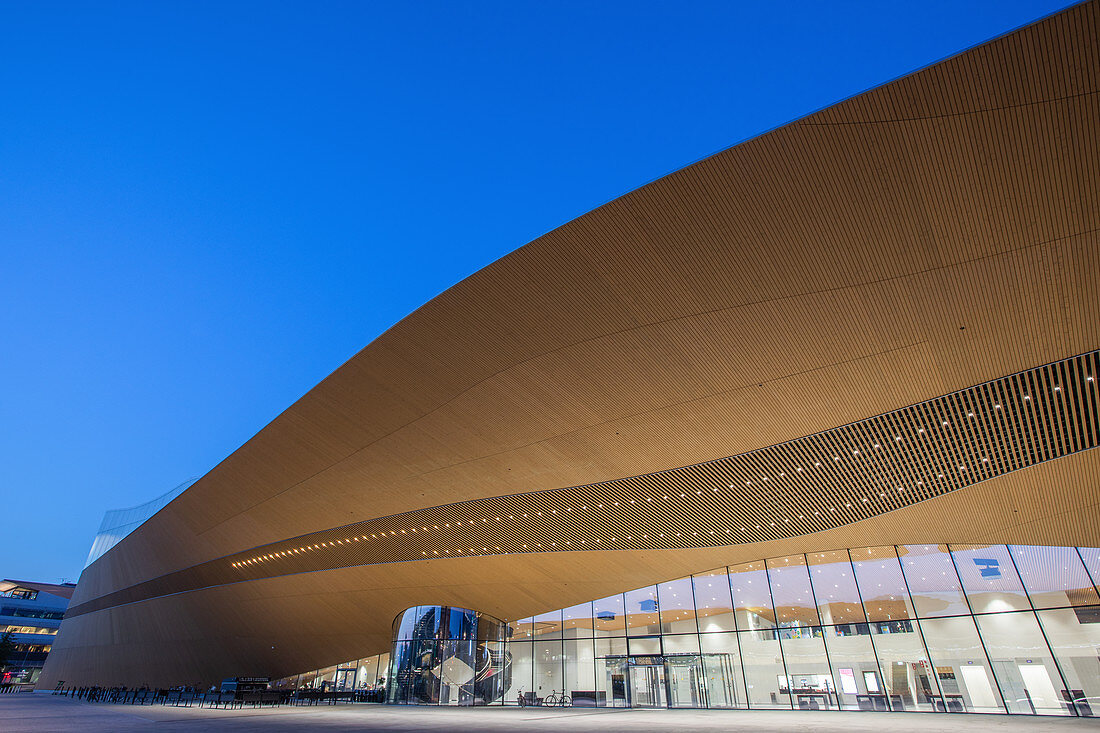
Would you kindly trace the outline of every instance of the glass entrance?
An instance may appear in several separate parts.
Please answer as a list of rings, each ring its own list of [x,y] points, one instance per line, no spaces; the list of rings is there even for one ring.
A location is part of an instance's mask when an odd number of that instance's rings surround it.
[[[702,654],[706,684],[709,701],[708,707],[717,708],[732,708],[740,706],[737,696],[737,690],[739,686],[731,655],[727,653]]]
[[[345,668],[341,667],[335,671],[333,689],[337,691],[349,691],[354,689],[357,669],[356,667]]]
[[[633,664],[628,666],[629,680],[629,706],[636,708],[650,708],[665,707],[664,690],[664,666],[653,664]]]
[[[701,655],[686,654],[666,656],[654,655],[650,656],[607,658],[607,671],[610,684],[609,707],[656,708],[704,708],[708,706],[706,686]]]
[[[665,676],[667,683],[668,706],[674,708],[707,708],[700,658],[696,655],[685,655],[683,656],[665,656]]]

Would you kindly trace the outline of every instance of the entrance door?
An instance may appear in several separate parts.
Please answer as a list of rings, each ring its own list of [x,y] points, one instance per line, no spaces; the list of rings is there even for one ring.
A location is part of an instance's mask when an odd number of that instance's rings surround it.
[[[630,706],[637,708],[649,708],[666,707],[664,696],[664,665],[629,665],[629,682]]]
[[[735,677],[736,672],[729,653],[725,653],[703,654],[704,676],[709,702],[708,707],[715,708],[731,708],[738,707],[739,702],[737,698],[738,681]]]
[[[670,656],[665,658],[666,674],[668,693],[668,706],[675,708],[700,708],[707,707],[702,680],[702,670],[699,657],[694,655]]]
[[[354,689],[357,667],[349,668],[337,668],[334,678],[333,689],[339,691],[349,691]]]

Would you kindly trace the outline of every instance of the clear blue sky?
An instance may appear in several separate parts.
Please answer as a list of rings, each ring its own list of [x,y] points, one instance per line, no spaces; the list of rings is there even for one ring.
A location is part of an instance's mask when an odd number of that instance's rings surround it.
[[[373,338],[431,297],[520,245],[622,193],[727,146],[1046,15],[1069,3],[1010,0],[897,3],[596,1],[420,2],[142,2],[3,3],[0,27],[0,577],[52,581],[77,578],[104,510],[143,502],[212,467]]]

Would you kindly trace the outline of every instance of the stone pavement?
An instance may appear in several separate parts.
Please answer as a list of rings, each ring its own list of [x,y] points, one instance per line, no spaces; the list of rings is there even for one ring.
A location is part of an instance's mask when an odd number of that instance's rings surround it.
[[[450,733],[510,731],[558,732],[625,731],[632,733],[669,730],[678,733],[708,733],[720,731],[750,731],[754,733],[974,733],[985,730],[1000,733],[1066,733],[1078,731],[1100,732],[1100,718],[1086,719],[1021,716],[965,715],[954,714],[769,711],[470,708],[352,705],[227,710],[187,707],[91,704],[45,693],[0,694],[0,733],[126,733],[146,731],[161,733],[288,733],[296,731],[443,731]]]

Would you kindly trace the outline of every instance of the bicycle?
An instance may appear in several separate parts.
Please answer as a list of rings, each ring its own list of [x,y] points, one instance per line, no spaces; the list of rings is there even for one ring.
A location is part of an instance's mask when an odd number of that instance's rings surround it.
[[[564,707],[573,705],[571,697],[565,694],[564,689],[560,695],[559,695],[554,691],[544,699],[544,705],[549,706],[553,706]]]

